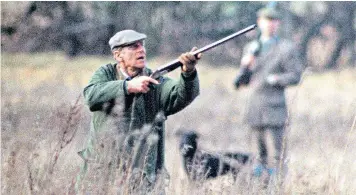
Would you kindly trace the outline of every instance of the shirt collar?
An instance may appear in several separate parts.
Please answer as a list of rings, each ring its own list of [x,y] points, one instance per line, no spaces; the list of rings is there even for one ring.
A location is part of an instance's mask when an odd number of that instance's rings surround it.
[[[126,79],[131,77],[120,67],[120,70],[122,74],[125,78]]]
[[[130,80],[135,77],[131,77],[118,65],[120,64],[116,64],[119,66],[120,71],[125,78],[126,81],[126,79]],[[141,73],[141,74],[138,75],[145,75],[147,65],[146,64]],[[136,76],[138,76],[137,74]]]

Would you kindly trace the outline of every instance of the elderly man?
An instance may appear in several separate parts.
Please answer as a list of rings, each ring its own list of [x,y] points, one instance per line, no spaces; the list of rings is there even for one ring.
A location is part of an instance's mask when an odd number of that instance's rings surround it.
[[[145,44],[146,35],[132,30],[124,30],[115,34],[109,41],[109,43],[113,56],[117,63],[101,66],[94,74],[90,80],[88,85],[84,88],[84,95],[86,103],[93,113],[89,143],[85,150],[79,153],[85,161],[84,172],[91,160],[98,159],[98,156],[107,154],[100,154],[100,149],[95,149],[109,145],[108,143],[101,143],[101,140],[96,137],[101,132],[106,131],[110,128],[109,124],[116,124],[116,132],[124,134],[125,138],[122,143],[117,143],[124,145],[125,150],[119,149],[118,160],[123,172],[119,174],[133,173],[134,169],[139,172],[143,180],[150,184],[154,184],[158,174],[164,169],[164,135],[165,131],[164,122],[167,116],[174,114],[178,112],[190,104],[199,94],[199,83],[198,76],[195,66],[202,55],[200,53],[197,57],[188,52],[183,54],[178,58],[182,64],[180,78],[176,80],[161,76],[156,80],[150,77],[152,72],[147,66]],[[148,143],[153,141],[147,140],[148,136],[138,136],[139,140],[133,136],[136,133],[143,135],[148,132],[144,130],[147,123],[154,131],[147,131],[157,133],[159,139],[153,147]],[[163,117],[161,121],[154,121],[158,113],[162,113]],[[110,119],[116,119],[120,122],[114,123],[109,123]],[[138,144],[144,145],[137,150],[133,150]],[[146,152],[140,149],[146,149],[150,147]],[[196,50],[198,48],[193,48],[192,51]],[[117,111],[116,107],[121,108]]]
[[[260,30],[260,36],[245,47],[240,69],[244,70],[245,74],[241,74],[235,81],[235,85],[237,88],[244,84],[248,84],[252,91],[247,108],[246,118],[248,123],[257,139],[258,143],[260,164],[254,169],[254,175],[259,176],[265,171],[270,174],[273,174],[280,164],[284,165],[284,172],[286,168],[284,161],[286,154],[286,143],[283,144],[285,130],[284,129],[287,117],[287,110],[285,94],[284,92],[286,87],[297,84],[299,82],[302,70],[302,64],[298,57],[297,49],[291,41],[278,37],[278,30],[280,26],[281,14],[274,8],[264,8],[259,10],[257,23]],[[269,166],[268,159],[268,151],[265,136],[267,131],[271,132],[273,136],[274,146],[276,152],[272,166]]]

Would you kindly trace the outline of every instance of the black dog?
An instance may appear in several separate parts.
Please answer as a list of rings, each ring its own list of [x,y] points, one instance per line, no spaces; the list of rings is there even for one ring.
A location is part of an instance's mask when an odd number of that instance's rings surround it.
[[[219,175],[223,175],[231,172],[235,180],[240,167],[244,165],[250,160],[249,154],[236,153],[210,154],[201,150],[197,149],[197,140],[198,136],[194,131],[182,132],[180,143],[180,150],[183,160],[184,168],[190,179],[195,180],[199,180],[203,179],[214,178]]]

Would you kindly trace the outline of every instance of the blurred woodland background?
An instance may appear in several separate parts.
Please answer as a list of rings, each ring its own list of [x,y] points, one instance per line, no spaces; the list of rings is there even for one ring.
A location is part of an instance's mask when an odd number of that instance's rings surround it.
[[[83,148],[89,130],[91,113],[83,101],[82,92],[93,73],[99,66],[113,62],[108,44],[109,38],[118,31],[129,28],[148,34],[146,44],[149,66],[154,69],[195,46],[199,48],[255,23],[257,10],[267,5],[271,2],[226,2],[222,1],[192,2],[112,2],[41,1],[31,2],[1,2],[1,194],[73,194],[73,184],[83,160],[76,153]],[[261,188],[259,182],[250,178],[241,177],[234,184],[229,176],[199,183],[191,183],[183,171],[182,161],[178,148],[178,138],[175,134],[180,128],[195,129],[200,135],[199,144],[203,149],[215,152],[222,151],[257,152],[252,146],[251,136],[243,120],[246,102],[250,96],[248,87],[235,91],[232,82],[237,73],[243,45],[256,38],[256,32],[252,32],[228,42],[205,53],[198,67],[201,89],[201,93],[195,101],[184,110],[168,118],[166,129],[166,167],[170,175],[170,181],[166,190],[167,194],[318,194],[356,194],[356,88],[355,41],[356,25],[356,2],[332,2],[314,1],[310,2],[275,2],[283,13],[282,36],[295,40],[299,47],[305,68],[301,82],[286,91],[289,114],[287,133],[289,156],[289,176],[284,190],[273,186]],[[117,194],[116,184],[104,193],[99,189],[92,194]],[[105,177],[104,173],[96,175],[100,182],[93,182],[94,188],[105,186],[100,179]],[[180,71],[172,71],[169,75],[176,79]]]
[[[118,31],[125,29],[134,29],[148,35],[147,44],[148,54],[152,56],[163,55],[175,55],[188,50],[193,46],[201,47],[248,26],[256,22],[256,11],[265,6],[270,2],[170,2],[71,2],[64,1],[58,2],[37,2],[1,2],[1,32],[2,38],[1,45],[2,51],[11,52],[36,52],[63,51],[70,57],[81,55],[109,55],[110,51],[107,43],[110,37]],[[356,2],[324,2],[275,2],[283,14],[283,28],[281,35],[294,40],[299,43],[301,54],[304,64],[322,69],[334,68],[340,65],[339,61],[350,66],[355,66],[355,22]],[[217,58],[236,63],[240,57],[242,45],[255,37],[252,33],[250,36],[239,38],[219,48],[207,55],[213,59]]]

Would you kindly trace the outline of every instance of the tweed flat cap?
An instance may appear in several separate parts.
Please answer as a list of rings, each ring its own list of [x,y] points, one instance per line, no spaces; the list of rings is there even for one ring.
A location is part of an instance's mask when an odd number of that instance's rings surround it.
[[[112,37],[110,38],[109,43],[111,50],[116,47],[124,46],[136,42],[134,41],[142,40],[146,39],[147,36],[145,34],[139,33],[133,30],[124,30],[118,32]]]
[[[273,19],[281,19],[282,16],[281,15],[277,9],[273,8],[264,8],[260,9],[257,13],[258,18],[259,17],[263,17]]]

